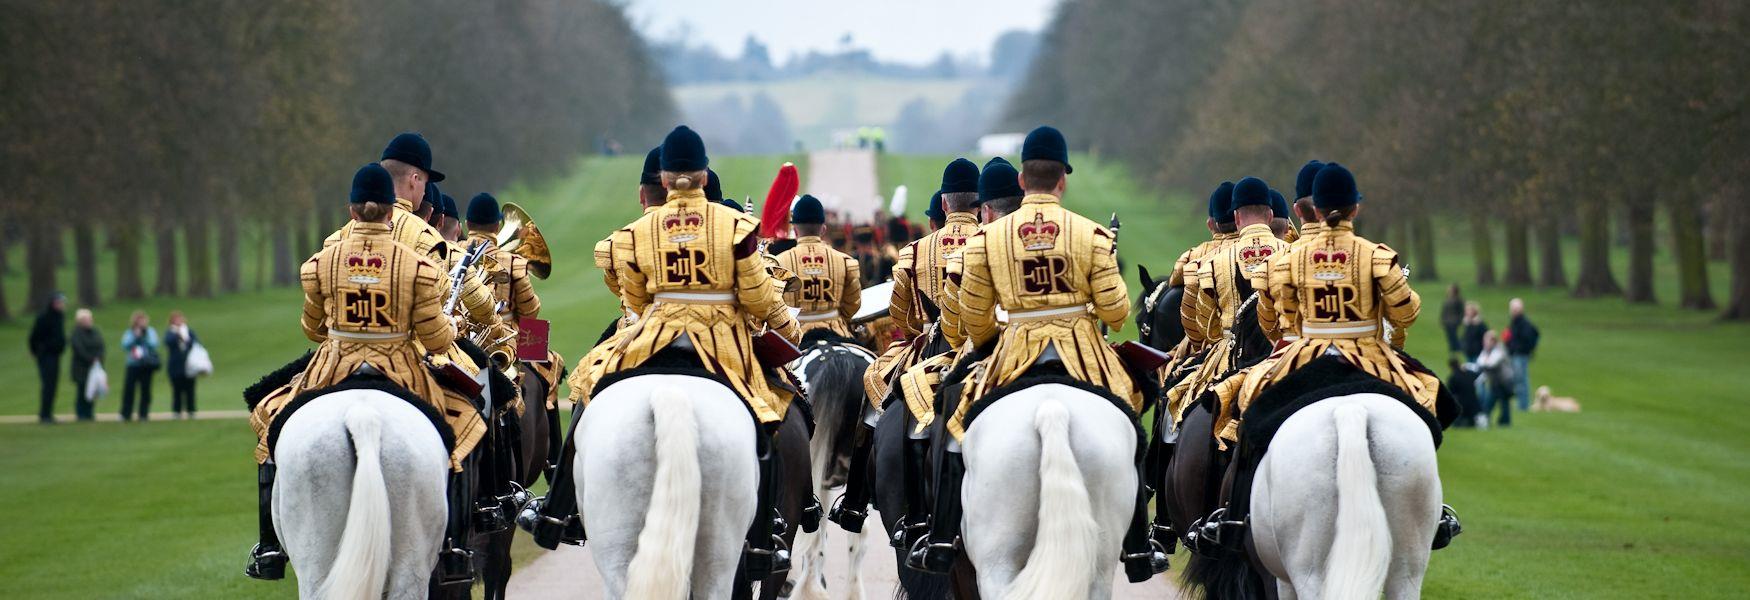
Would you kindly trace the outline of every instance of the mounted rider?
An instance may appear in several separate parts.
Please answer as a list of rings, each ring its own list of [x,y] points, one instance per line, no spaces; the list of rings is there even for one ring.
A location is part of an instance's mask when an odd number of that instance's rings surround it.
[[[503,352],[509,363],[516,363],[516,342],[519,332],[519,319],[537,318],[541,307],[540,299],[533,289],[529,259],[499,247],[496,240],[504,221],[504,213],[495,197],[483,191],[470,200],[467,211],[468,242],[470,247],[480,246],[481,258],[479,271],[493,300],[491,304],[501,325],[486,336],[488,342],[483,349],[496,356]],[[520,381],[520,370],[513,370],[508,374],[513,381]],[[509,402],[518,403],[520,412],[520,397]],[[508,365],[493,365],[502,369]]]
[[[832,247],[822,236],[825,226],[825,211],[821,201],[806,193],[792,205],[790,221],[797,235],[795,246],[777,255],[776,261],[785,269],[795,274],[797,281],[783,296],[786,304],[799,311],[796,318],[803,333],[818,329],[825,329],[845,338],[851,338],[849,320],[861,307],[861,269],[856,259]]]
[[[1296,216],[1300,218],[1301,224],[1297,239],[1289,240],[1294,247],[1298,247],[1319,234],[1324,229],[1324,223],[1317,218],[1312,196],[1313,182],[1318,172],[1324,167],[1324,163],[1318,160],[1311,160],[1298,170],[1295,181],[1295,199],[1291,207]]]
[[[1319,357],[1333,355],[1404,392],[1431,415],[1442,415],[1436,403],[1442,386],[1438,377],[1404,354],[1402,348],[1409,328],[1419,316],[1420,299],[1409,283],[1407,271],[1391,248],[1354,234],[1354,221],[1361,211],[1361,195],[1351,172],[1338,163],[1322,164],[1312,183],[1312,197],[1320,227],[1316,233],[1269,262],[1268,286],[1258,301],[1259,324],[1283,323],[1299,336],[1284,335],[1285,344],[1264,361],[1217,384],[1212,390],[1225,408],[1214,426],[1219,440],[1230,443],[1239,441],[1241,415],[1262,392]],[[1442,548],[1460,529],[1456,515],[1445,505],[1433,547]],[[1205,528],[1220,527],[1222,519],[1206,519]]]
[[[1197,266],[1196,275],[1188,276],[1182,315],[1188,332],[1195,329],[1214,341],[1205,352],[1203,361],[1196,371],[1176,384],[1167,394],[1169,414],[1176,424],[1186,405],[1197,400],[1205,389],[1237,368],[1234,361],[1237,332],[1232,331],[1241,310],[1254,310],[1268,284],[1270,258],[1287,252],[1289,244],[1277,238],[1272,226],[1271,189],[1258,177],[1246,177],[1232,187],[1229,210],[1238,228],[1235,238],[1203,255],[1193,263]],[[1272,342],[1278,338],[1276,321],[1259,320],[1264,333]],[[1228,414],[1228,406],[1220,414]]]
[[[794,392],[771,387],[755,355],[752,321],[794,343],[800,331],[774,285],[758,247],[757,223],[753,218],[705,198],[708,161],[703,140],[684,125],[667,135],[660,152],[661,183],[668,191],[664,201],[612,235],[610,261],[627,307],[640,318],[586,354],[572,380],[574,398],[584,405],[597,382],[608,375],[636,368],[656,355],[670,350],[697,357],[699,363],[743,398],[760,426],[761,499],[776,497],[770,439],[788,408]],[[749,536],[748,566],[751,572],[787,569],[788,554],[774,548],[772,514],[758,514]],[[574,515],[575,494],[563,502],[552,493],[538,509],[544,523],[563,525]],[[571,481],[570,462],[561,465],[561,479]],[[538,531],[536,543],[549,544]]]
[[[441,408],[442,393],[436,380],[423,365],[423,347],[444,347],[456,335],[452,322],[441,315],[442,266],[420,250],[396,241],[392,232],[395,215],[413,213],[393,208],[399,203],[393,176],[382,166],[373,162],[358,169],[353,178],[349,202],[352,219],[346,226],[347,235],[321,250],[302,265],[300,273],[304,296],[301,324],[307,338],[320,344],[305,370],[275,402],[261,401],[251,419],[262,441],[257,446],[260,542],[252,549],[246,575],[261,579],[283,579],[286,557],[274,532],[271,501],[275,467],[266,440],[269,428],[281,408],[303,390],[332,386],[365,367]]]
[[[952,438],[938,473],[929,534],[907,558],[912,567],[934,572],[946,572],[959,555],[960,485],[964,470],[958,444],[963,439],[969,406],[990,391],[1013,382],[1036,366],[1051,365],[1070,377],[1104,389],[1128,404],[1134,415],[1140,413],[1144,401],[1120,356],[1105,342],[1101,324],[1118,331],[1128,316],[1128,295],[1117,265],[1113,234],[1105,228],[1062,207],[1061,202],[1070,168],[1064,136],[1051,126],[1030,131],[1023,144],[1020,183],[1026,194],[1017,211],[981,228],[962,248],[963,271],[960,283],[961,318],[970,342],[976,346],[996,339],[988,357],[976,364],[958,408],[945,425]],[[1137,560],[1165,569],[1165,557],[1149,551],[1146,535],[1126,536],[1125,562]],[[999,328],[997,309],[1007,310],[1007,325]],[[1141,550],[1128,547],[1133,536],[1141,540]]]

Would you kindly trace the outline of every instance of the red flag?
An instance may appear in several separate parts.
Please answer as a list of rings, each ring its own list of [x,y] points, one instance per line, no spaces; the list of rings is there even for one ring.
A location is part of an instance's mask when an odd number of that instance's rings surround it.
[[[791,205],[800,188],[799,176],[796,167],[791,163],[786,162],[780,168],[771,186],[761,210],[760,221],[761,225],[760,236],[767,239],[786,238],[790,237],[789,226],[789,218]]]

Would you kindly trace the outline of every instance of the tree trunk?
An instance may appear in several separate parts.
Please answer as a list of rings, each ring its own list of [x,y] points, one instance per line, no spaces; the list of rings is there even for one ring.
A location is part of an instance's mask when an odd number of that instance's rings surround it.
[[[1503,283],[1510,286],[1523,286],[1532,284],[1529,251],[1529,227],[1523,219],[1515,217],[1506,220],[1506,270]]]
[[[0,225],[0,276],[11,275],[13,271],[9,251],[12,241],[18,238],[15,231],[10,228]]]
[[[1494,286],[1497,280],[1493,260],[1493,247],[1487,215],[1478,211],[1472,213],[1471,222],[1471,232],[1477,284],[1483,286]]]
[[[176,296],[179,292],[176,244],[174,228],[167,219],[161,219],[155,232],[157,273],[154,295],[163,296]]]
[[[210,228],[204,215],[192,215],[185,220],[183,225],[188,274],[188,286],[187,295],[193,297],[211,297],[213,293],[213,262],[211,258]]]
[[[9,302],[5,293],[5,286],[0,284],[0,322],[11,321],[11,311]],[[0,244],[1,247],[5,244]]]
[[[1566,288],[1568,284],[1563,258],[1562,239],[1559,220],[1553,215],[1545,215],[1538,220],[1536,231],[1540,253],[1539,285],[1543,287],[1558,288]]]
[[[1413,242],[1416,247],[1416,263],[1412,267],[1412,275],[1416,280],[1425,281],[1432,281],[1440,279],[1437,268],[1435,230],[1430,216],[1424,213],[1412,219],[1411,224],[1414,231]]]
[[[307,223],[311,228],[311,234],[298,236],[300,242],[295,256],[309,257],[315,254],[327,233],[324,228],[320,215],[314,215],[307,220],[303,219],[296,219],[297,229],[302,230]]]
[[[278,286],[291,285],[297,282],[296,262],[292,253],[292,227],[270,225],[272,242],[272,284]],[[287,225],[295,223],[298,219],[287,219]]]
[[[1654,268],[1653,264],[1654,209],[1650,202],[1630,202],[1627,208],[1627,226],[1629,230],[1629,246],[1630,262],[1627,288],[1625,292],[1625,300],[1636,303],[1656,303],[1653,285]]]
[[[1685,308],[1708,310],[1715,308],[1709,281],[1707,258],[1701,222],[1697,213],[1696,199],[1687,193],[1669,199],[1670,218],[1674,252],[1679,275],[1681,306]]]
[[[56,250],[61,243],[61,232],[55,224],[45,222],[29,228],[27,233],[26,264],[28,275],[28,294],[25,299],[24,308],[27,313],[36,312],[46,305],[50,295],[57,291],[57,266],[62,253]]]
[[[74,244],[77,286],[76,297],[79,304],[88,308],[97,308],[101,302],[97,279],[97,253],[95,235],[92,225],[82,222],[74,225]]]
[[[1737,213],[1731,221],[1732,226],[1727,228],[1728,236],[1727,247],[1732,276],[1730,293],[1721,318],[1731,320],[1750,321],[1750,232],[1745,232],[1743,228],[1750,227],[1750,206],[1741,205],[1750,199],[1739,198],[1732,201],[1740,204],[1731,211]]]
[[[1622,294],[1622,289],[1611,271],[1609,258],[1610,246],[1610,234],[1608,212],[1608,205],[1599,201],[1584,201],[1579,203],[1577,210],[1580,221],[1580,269],[1573,292],[1574,297],[1585,298]]]
[[[119,300],[133,300],[145,297],[141,267],[140,244],[140,226],[138,222],[121,219],[109,227],[108,243],[115,252],[116,284],[115,298]]]
[[[221,292],[232,293],[241,290],[241,256],[239,224],[236,218],[221,217],[218,226],[218,253],[219,287]]]

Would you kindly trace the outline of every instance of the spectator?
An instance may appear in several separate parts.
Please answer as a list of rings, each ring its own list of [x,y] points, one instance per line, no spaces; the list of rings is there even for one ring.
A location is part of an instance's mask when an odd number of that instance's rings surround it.
[[[1517,399],[1521,411],[1529,411],[1531,399],[1528,365],[1539,341],[1540,332],[1524,314],[1524,304],[1520,298],[1512,298],[1509,303],[1510,323],[1503,339],[1513,370]]]
[[[1511,387],[1514,377],[1505,346],[1500,341],[1496,331],[1488,331],[1484,336],[1483,349],[1476,364],[1481,370],[1483,375],[1477,387],[1478,396],[1483,409],[1483,422],[1486,423],[1488,415],[1492,414],[1497,403],[1501,408],[1501,415],[1498,422],[1499,426],[1506,427],[1511,425]]]
[[[1461,345],[1466,361],[1472,363],[1476,362],[1483,349],[1483,342],[1485,334],[1488,330],[1488,326],[1482,319],[1480,312],[1480,306],[1475,302],[1465,302]]]
[[[173,402],[173,414],[178,418],[193,418],[195,414],[195,378],[187,373],[187,363],[189,352],[199,340],[187,325],[184,315],[179,311],[172,311],[169,316],[169,322],[164,340],[168,353],[168,359],[166,372],[172,386]]]
[[[55,292],[35,321],[28,339],[29,349],[37,364],[41,389],[40,394],[39,422],[43,424],[55,424],[53,411],[54,397],[58,389],[60,362],[61,356],[65,351],[67,341],[64,320],[65,298],[63,294]]]
[[[123,421],[131,421],[134,416],[135,396],[139,393],[138,418],[142,421],[148,420],[151,397],[151,377],[160,365],[158,351],[159,341],[156,331],[150,327],[148,317],[144,311],[136,311],[132,314],[130,327],[124,334],[121,341],[122,348],[127,357],[124,384],[120,414]]]
[[[1449,355],[1460,352],[1459,329],[1463,322],[1466,310],[1466,304],[1461,295],[1459,286],[1455,283],[1450,285],[1447,297],[1442,306],[1440,318],[1440,323],[1448,341]]]
[[[71,377],[76,393],[75,403],[77,420],[87,422],[94,420],[93,405],[86,387],[91,369],[103,360],[104,344],[100,333],[95,329],[92,312],[87,309],[79,309],[75,316],[75,324],[70,341],[72,350],[71,367]]]

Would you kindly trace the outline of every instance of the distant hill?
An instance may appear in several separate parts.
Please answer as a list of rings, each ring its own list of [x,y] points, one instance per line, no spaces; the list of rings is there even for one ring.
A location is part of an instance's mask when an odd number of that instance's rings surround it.
[[[886,131],[889,150],[904,152],[951,152],[970,148],[977,136],[987,130],[1010,87],[1007,80],[984,76],[934,79],[842,74],[822,74],[776,81],[719,82],[679,85],[672,89],[682,115],[706,136],[716,140],[748,139],[766,131],[787,130],[793,142],[800,142],[806,149],[832,146],[834,131],[854,130],[858,126],[882,126]],[[779,152],[792,147],[739,147],[731,143],[730,152]],[[768,115],[757,115],[759,104],[774,104],[783,120],[775,123]]]

